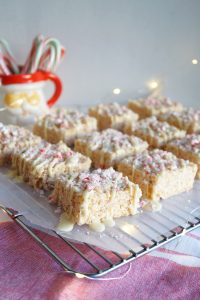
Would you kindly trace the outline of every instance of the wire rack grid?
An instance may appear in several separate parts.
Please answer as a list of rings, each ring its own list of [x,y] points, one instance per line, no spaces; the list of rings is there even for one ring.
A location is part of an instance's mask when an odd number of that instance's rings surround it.
[[[15,212],[8,208],[1,206],[0,209],[6,213],[11,218],[37,242],[57,263],[61,265],[67,273],[73,274],[80,278],[85,278],[96,279],[105,275],[121,267],[158,248],[192,230],[200,226],[200,214],[197,213],[185,222],[185,218],[181,216],[180,212],[184,213],[184,207],[177,213],[172,210],[168,210],[169,214],[163,216],[167,221],[171,221],[174,217],[182,218],[182,225],[180,225],[173,227],[164,234],[160,234],[157,231],[157,238],[152,238],[151,234],[146,234],[145,230],[140,229],[142,234],[147,236],[149,239],[148,243],[142,244],[140,242],[140,246],[129,250],[123,254],[111,251],[106,251],[90,244],[86,243],[75,243],[69,239],[65,238],[55,231],[51,229],[51,234],[62,240],[64,246],[68,247],[72,251],[76,253],[77,257],[85,262],[85,264],[89,266],[90,270],[88,271],[78,269],[70,263],[68,259],[64,259],[37,234],[32,226],[28,225],[24,216]],[[145,224],[141,218],[140,221],[144,226],[148,226],[155,233],[160,223],[159,218],[156,225],[155,219],[149,224]],[[92,258],[87,255],[87,250],[93,253]],[[84,251],[80,248],[84,245]],[[136,240],[133,236],[132,240]],[[183,221],[185,224],[183,227]]]

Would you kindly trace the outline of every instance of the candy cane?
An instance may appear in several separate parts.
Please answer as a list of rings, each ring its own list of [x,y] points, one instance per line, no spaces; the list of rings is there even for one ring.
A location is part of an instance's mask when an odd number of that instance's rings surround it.
[[[38,35],[33,41],[30,51],[24,65],[21,70],[21,74],[29,73],[33,73],[40,69],[48,71],[55,71],[55,70],[63,57],[65,53],[65,49],[64,48],[57,39],[51,38],[45,38],[41,35]],[[15,59],[6,41],[2,39],[0,42],[0,73],[7,75],[14,73],[19,73],[20,69],[17,64]]]
[[[39,44],[44,38],[42,35],[38,35],[33,41],[30,53],[29,54],[23,68],[22,69],[22,73],[29,73],[30,69],[31,69],[31,65],[35,56],[35,53],[37,48]]]
[[[40,40],[39,44],[36,46],[36,50],[29,70],[31,74],[32,73],[34,72],[40,67],[44,68],[47,70],[51,70],[51,71],[55,70],[55,69],[61,58],[61,51],[62,47],[59,41],[55,39],[51,38],[48,38],[44,40]]]
[[[12,74],[11,73],[8,67],[5,62],[4,58],[1,52],[0,53],[0,63],[1,69],[3,72],[3,74],[8,75]]]
[[[5,55],[9,61],[13,72],[15,73],[19,73],[19,69],[15,59],[11,51],[7,42],[3,39],[1,39],[0,42],[1,52],[3,53],[4,51]]]
[[[64,54],[64,48],[63,48],[58,40],[51,38],[49,38],[44,41],[44,48],[48,49],[46,51],[41,58],[41,64],[42,66],[43,62],[49,60],[49,63],[45,65],[48,70],[55,70],[55,69],[60,61]],[[49,53],[49,58],[48,56]]]
[[[55,59],[55,54],[56,56],[55,49],[52,47],[48,48],[47,48],[46,52],[44,52],[41,58],[39,66],[40,69],[44,69],[48,71],[52,70],[52,66],[53,66]]]

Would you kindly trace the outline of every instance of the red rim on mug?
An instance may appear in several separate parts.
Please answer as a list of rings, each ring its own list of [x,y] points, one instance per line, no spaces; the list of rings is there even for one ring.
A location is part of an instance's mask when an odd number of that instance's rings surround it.
[[[62,90],[62,83],[58,76],[57,76],[53,73],[41,70],[38,70],[38,71],[32,74],[20,74],[4,75],[0,75],[1,83],[3,85],[20,84],[24,84],[33,83],[41,81],[46,81],[50,80],[54,83],[55,87],[55,89],[54,93],[51,98],[47,101],[47,105],[50,107],[54,105],[58,100],[61,94]]]

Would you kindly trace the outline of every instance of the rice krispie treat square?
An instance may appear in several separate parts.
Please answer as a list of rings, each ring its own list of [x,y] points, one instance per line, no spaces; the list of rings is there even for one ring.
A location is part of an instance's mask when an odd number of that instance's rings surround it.
[[[147,141],[150,146],[154,148],[160,148],[164,146],[165,144],[173,139],[178,138],[184,137],[186,134],[186,132],[168,124],[167,122],[161,122],[157,120],[155,116],[139,121],[137,124],[134,124],[125,128],[124,131],[128,134],[136,135],[142,139]]]
[[[193,186],[194,180],[197,170],[197,165],[187,160],[180,159],[176,157],[176,156],[169,152],[157,149],[150,151],[146,151],[140,154],[137,154],[124,159],[118,165],[118,170],[126,176],[128,176],[130,180],[139,185],[142,191],[143,198],[145,199],[157,201],[161,198],[167,198],[176,194],[190,190]]]
[[[99,169],[87,172],[81,172],[81,173],[71,177],[67,176],[63,176],[58,179],[56,183],[55,188],[51,196],[51,200],[58,204],[66,212],[66,216],[68,220],[79,225],[88,224],[98,225],[99,224],[112,222],[113,218],[117,218],[123,216],[133,215],[136,214],[139,206],[139,200],[141,196],[141,190],[137,185],[129,181],[127,177],[125,177],[120,173],[111,168],[103,170]]]
[[[162,114],[158,117],[160,121],[165,121],[174,126],[175,126],[180,129],[185,130],[188,134],[195,133],[200,133],[200,110],[196,110],[191,108],[189,108],[179,112],[174,112],[163,114]]]
[[[141,152],[148,148],[148,144],[139,138],[134,136],[130,136],[114,129],[107,129],[100,132],[94,132],[76,140],[75,143],[75,150],[91,158],[91,159],[95,168],[107,168],[111,166],[115,166],[115,164],[123,158],[138,152]]]
[[[194,134],[190,134],[192,135],[185,135],[187,136],[181,139],[176,139],[172,141],[166,145],[166,150],[171,152],[175,154],[177,157],[188,160],[198,165],[198,171],[195,178],[200,179],[200,135]]]
[[[140,119],[149,117],[155,115],[160,115],[158,114],[174,111],[181,111],[183,108],[182,104],[178,102],[172,101],[169,98],[163,97],[147,96],[149,97],[133,100],[129,100],[128,105],[129,108],[139,115]]]
[[[100,104],[96,106],[89,109],[89,115],[96,118],[98,123],[98,129],[101,130],[109,128],[113,128],[118,130],[122,130],[125,125],[136,122],[138,119],[138,115],[129,109],[125,106],[117,103],[111,103],[107,104]]]
[[[44,116],[39,119],[35,124],[33,130],[35,134],[40,136],[44,139],[53,144],[62,141],[68,145],[68,146],[72,146],[76,138],[93,131],[97,129],[97,123],[96,119],[76,110],[62,108],[52,109],[51,113]]]
[[[12,161],[12,165],[17,171],[20,176],[32,186],[37,189],[43,188],[47,190],[52,188],[58,176],[62,174],[70,174],[76,172],[84,171],[89,169],[91,164],[91,160],[79,153],[74,152],[69,148],[62,141],[57,144],[51,144],[43,140],[37,147],[31,147],[24,151],[18,152],[13,155]]]
[[[31,146],[33,146],[37,144],[41,141],[41,138],[34,135],[28,130],[22,127],[11,125],[5,125],[1,123],[0,124],[0,166],[5,165],[7,165],[11,163],[11,158],[13,153],[20,150],[26,149]]]

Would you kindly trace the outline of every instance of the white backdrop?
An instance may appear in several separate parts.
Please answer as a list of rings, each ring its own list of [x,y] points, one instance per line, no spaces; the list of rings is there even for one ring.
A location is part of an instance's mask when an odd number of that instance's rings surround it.
[[[107,101],[114,99],[125,100],[131,96],[136,96],[140,90],[144,90],[146,83],[152,79],[160,80],[163,84],[165,93],[171,97],[180,100],[186,104],[198,107],[200,96],[199,78],[200,74],[200,0],[194,0],[67,0],[14,0],[0,0],[0,36],[6,38],[10,43],[21,63],[27,54],[33,38],[36,34],[41,33],[59,38],[67,49],[67,54],[58,72],[64,84],[64,91],[60,104],[69,106],[90,104],[103,100]],[[117,96],[112,96],[112,90],[117,87],[123,92]],[[199,64],[195,65],[191,63],[193,58],[199,59]]]

